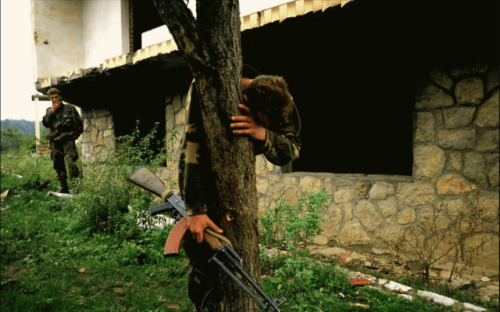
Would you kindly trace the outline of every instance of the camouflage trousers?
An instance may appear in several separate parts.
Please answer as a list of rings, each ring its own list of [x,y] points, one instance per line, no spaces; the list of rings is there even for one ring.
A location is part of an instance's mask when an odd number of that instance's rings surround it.
[[[50,148],[51,146],[51,158],[53,162],[53,167],[56,172],[58,180],[64,180],[68,178],[67,173],[65,165],[65,158],[68,166],[69,175],[70,179],[76,178],[80,176],[80,173],[76,163],[78,159],[78,154],[74,139],[69,141],[51,141]]]
[[[196,311],[201,311],[205,308],[208,308],[208,311],[214,311],[211,300],[208,298],[214,295],[219,291],[219,268],[214,264],[208,262],[213,253],[206,243],[199,243],[194,239],[189,231],[187,231],[182,241],[182,245],[190,260],[189,266],[187,271],[188,279],[188,291],[189,297],[196,307]]]

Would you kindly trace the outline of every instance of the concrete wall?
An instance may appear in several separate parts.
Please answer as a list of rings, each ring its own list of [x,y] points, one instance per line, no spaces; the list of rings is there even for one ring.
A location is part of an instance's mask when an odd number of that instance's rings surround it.
[[[79,68],[84,66],[83,40],[82,21],[82,1],[65,0],[55,1],[45,1],[31,0],[31,10],[32,26],[34,45],[34,73],[35,79],[62,76],[66,76],[69,71]],[[43,43],[48,39],[48,44]]]
[[[82,16],[83,22],[83,52],[85,56],[85,60],[83,66],[84,68],[97,67],[105,60],[129,52],[129,22],[128,1],[113,0],[105,1],[93,1],[83,1],[83,12]]]
[[[480,206],[487,215],[487,221],[482,231],[477,234],[473,241],[493,236],[497,245],[486,245],[484,251],[472,261],[477,274],[498,275],[498,237],[499,227],[494,222],[498,220],[499,206],[499,70],[497,66],[478,65],[470,68],[458,68],[448,71],[436,68],[423,83],[415,98],[415,123],[413,176],[313,173],[306,172],[282,173],[281,168],[270,163],[262,156],[257,156],[256,165],[258,208],[262,214],[266,206],[274,207],[279,197],[284,196],[289,204],[293,205],[304,195],[324,187],[332,197],[323,215],[326,219],[322,225],[323,233],[315,238],[316,248],[344,248],[348,250],[383,255],[389,252],[388,244],[396,241],[407,227],[417,226],[426,227],[424,218],[432,213],[434,205],[440,204],[442,200],[450,208],[450,215],[440,215],[439,225],[446,224],[461,210],[461,194],[477,189],[481,190],[483,195]],[[173,152],[173,157],[158,174],[164,182],[177,181],[177,165],[180,153],[180,143],[184,132],[186,111],[186,99],[189,95],[178,95],[166,97],[166,126],[169,151]],[[170,188],[178,191],[177,184]]]

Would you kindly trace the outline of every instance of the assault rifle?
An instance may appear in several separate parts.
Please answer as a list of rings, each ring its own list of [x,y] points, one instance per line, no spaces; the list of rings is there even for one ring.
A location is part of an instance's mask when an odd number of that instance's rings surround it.
[[[187,230],[187,221],[188,215],[183,201],[178,194],[168,191],[159,178],[157,177],[145,167],[141,167],[128,176],[129,181],[145,189],[162,198],[164,204],[158,205],[150,208],[150,213],[152,216],[166,212],[177,222],[169,235],[166,242],[164,253],[164,257],[171,257],[178,256],[181,242]],[[208,228],[204,230],[204,242],[209,245],[214,254],[208,261],[216,264],[248,294],[258,304],[261,309],[279,312],[279,306],[285,302],[286,298],[271,300],[255,282],[250,277],[242,267],[242,260],[231,247],[226,238]],[[235,275],[239,273],[264,299],[264,302],[260,301],[258,297]],[[226,263],[230,265],[232,270],[225,264]],[[234,269],[237,273],[233,273]]]

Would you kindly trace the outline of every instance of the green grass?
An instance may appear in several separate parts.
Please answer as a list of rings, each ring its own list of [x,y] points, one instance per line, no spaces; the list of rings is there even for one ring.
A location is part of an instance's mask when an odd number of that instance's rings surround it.
[[[18,160],[11,154],[2,154],[1,191],[16,189],[17,193],[4,198],[0,206],[7,209],[1,211],[0,260],[0,310],[8,311],[191,311],[191,304],[187,295],[186,256],[182,250],[179,258],[164,259],[162,253],[170,228],[145,230],[137,227],[135,214],[100,199],[107,192],[113,192],[112,187],[101,190],[98,197],[81,196],[72,200],[45,195],[47,191],[38,192],[31,190],[41,181],[53,178],[48,190],[54,190],[59,187],[49,158],[19,154]],[[411,301],[376,290],[351,286],[347,275],[336,269],[334,263],[321,263],[310,257],[272,258],[262,255],[262,271],[269,277],[261,282],[264,290],[272,299],[286,297],[286,302],[281,307],[282,311],[452,311],[454,309],[415,299]],[[131,189],[129,199],[136,211],[143,211],[153,204],[151,198],[135,189]],[[74,187],[75,193],[89,193],[91,186],[100,184],[84,180]],[[102,218],[108,222],[96,228],[95,217]],[[103,202],[110,206],[105,211],[101,206]],[[120,188],[113,196],[124,191],[124,185]],[[94,207],[88,207],[93,203],[91,198],[96,198]],[[14,174],[23,174],[23,178],[17,178]],[[84,179],[91,179],[93,175],[89,174]],[[366,305],[368,309],[355,304]]]

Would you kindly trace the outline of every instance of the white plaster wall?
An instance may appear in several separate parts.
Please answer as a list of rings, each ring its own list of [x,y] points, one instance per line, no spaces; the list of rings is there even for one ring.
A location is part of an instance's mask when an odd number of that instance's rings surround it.
[[[67,0],[51,1],[32,0],[31,5],[31,10],[34,52],[33,50],[34,70],[35,79],[62,76],[66,76],[69,71],[83,67],[84,58],[82,46],[83,33],[82,32],[82,1]],[[44,40],[48,40],[48,44],[43,44]]]
[[[172,39],[172,36],[169,31],[166,25],[163,25],[158,27],[142,33],[141,36],[141,48],[143,48],[159,43],[163,42],[167,40]]]
[[[116,0],[97,1],[93,0],[87,0],[83,2],[83,48],[85,57],[84,68],[97,67],[105,60],[129,52],[129,38],[128,33],[129,29],[128,10],[128,1]]]

